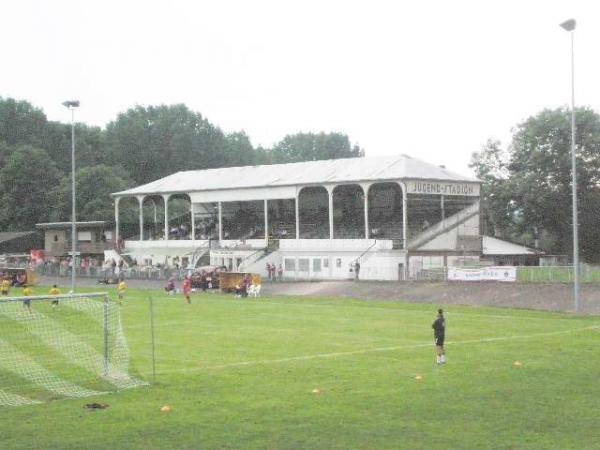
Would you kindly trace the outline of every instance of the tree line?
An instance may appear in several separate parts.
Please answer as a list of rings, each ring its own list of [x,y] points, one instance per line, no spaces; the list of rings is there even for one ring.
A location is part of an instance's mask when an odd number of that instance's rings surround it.
[[[178,105],[136,106],[119,115],[104,128],[90,126],[79,123],[75,125],[76,145],[77,220],[114,220],[114,205],[110,193],[119,191],[155,180],[178,171],[250,165],[284,163],[314,160],[357,157],[365,154],[358,145],[352,145],[348,136],[340,133],[300,133],[286,136],[271,148],[254,147],[245,132],[225,133],[201,114],[190,110],[183,103]],[[48,221],[71,221],[71,124],[49,121],[42,110],[26,101],[0,97],[0,202],[0,229],[4,231],[33,230],[36,223]]]
[[[363,156],[364,150],[351,143],[347,135],[339,133],[300,133],[287,136],[270,148],[254,147],[245,132],[225,133],[200,114],[181,105],[137,106],[119,115],[104,128],[76,124],[76,145],[78,220],[113,220],[114,205],[110,194],[157,179],[181,170],[188,170],[354,157]],[[483,234],[499,237],[557,254],[572,254],[570,119],[570,110],[566,108],[544,110],[516,125],[507,146],[492,138],[477,152],[473,153],[470,166],[482,182],[482,213]],[[0,97],[0,229],[4,231],[33,230],[35,223],[47,221],[69,221],[71,208],[71,125],[47,120],[42,110],[25,101]],[[576,115],[577,189],[579,204],[580,247],[583,260],[600,263],[600,116],[590,108],[577,108]]]
[[[571,110],[566,108],[545,109],[514,127],[510,143],[504,149],[498,140],[489,140],[480,151],[473,154],[470,165],[482,181],[483,234],[497,236],[544,250],[552,254],[572,254],[572,182],[571,159]],[[600,262],[600,116],[590,108],[575,108],[576,136],[575,140],[576,154],[579,238],[582,260],[591,263]]]

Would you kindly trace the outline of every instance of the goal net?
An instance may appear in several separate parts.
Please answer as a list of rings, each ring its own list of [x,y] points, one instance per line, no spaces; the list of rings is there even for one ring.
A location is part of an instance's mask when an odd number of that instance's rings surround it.
[[[0,406],[13,406],[38,403],[64,397],[87,397],[139,386],[146,383],[129,375],[129,351],[123,331],[119,306],[106,293],[92,293],[49,296],[31,296],[28,302],[25,297],[0,298]]]

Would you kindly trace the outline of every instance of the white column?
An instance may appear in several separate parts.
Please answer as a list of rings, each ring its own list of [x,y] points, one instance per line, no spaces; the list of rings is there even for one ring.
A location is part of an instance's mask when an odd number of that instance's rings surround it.
[[[165,236],[164,237],[165,240],[169,240],[169,233],[168,212],[168,201],[170,197],[170,195],[166,194],[162,195],[164,203],[164,216],[165,214],[164,232]]]
[[[300,228],[299,207],[299,194],[300,192],[297,187],[296,192],[295,204],[296,234],[296,239],[300,239]]]
[[[222,245],[223,236],[222,217],[222,206],[221,202],[218,202],[218,231],[219,241],[219,245]]]
[[[190,198],[190,204],[191,224],[191,238],[193,242],[195,239],[195,222],[194,205]]]
[[[143,217],[143,204],[144,196],[137,196],[138,201],[139,205],[139,227],[140,235],[139,240],[143,242],[143,228],[144,224]]]
[[[264,213],[265,233],[265,246],[269,245],[268,244],[268,201],[266,198],[264,201]]]
[[[119,207],[120,197],[115,197],[115,235],[114,240],[115,248],[117,248],[119,240]]]
[[[407,243],[408,239],[408,235],[407,212],[407,200],[406,185],[403,183],[399,183],[402,191],[402,197],[403,231],[403,249],[407,250],[408,246]],[[408,259],[407,262],[408,264]]]
[[[364,198],[364,211],[365,231],[365,239],[369,239],[369,225],[368,204],[368,194],[371,183],[363,183],[365,184],[361,184],[362,190],[363,188]]]
[[[329,235],[330,233],[329,240],[333,239],[334,236],[333,231],[334,233],[333,212],[333,191],[335,187],[335,186],[332,187],[328,186],[327,189],[328,193],[329,205]]]
[[[445,199],[444,195],[441,195],[441,217],[442,223],[445,219]]]

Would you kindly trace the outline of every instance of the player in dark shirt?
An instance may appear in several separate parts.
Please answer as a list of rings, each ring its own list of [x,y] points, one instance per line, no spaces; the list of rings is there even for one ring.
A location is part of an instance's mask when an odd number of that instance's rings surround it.
[[[433,322],[432,327],[434,331],[434,335],[437,355],[437,364],[443,364],[446,362],[444,346],[445,332],[445,320],[442,309],[438,309],[438,315],[435,321]]]

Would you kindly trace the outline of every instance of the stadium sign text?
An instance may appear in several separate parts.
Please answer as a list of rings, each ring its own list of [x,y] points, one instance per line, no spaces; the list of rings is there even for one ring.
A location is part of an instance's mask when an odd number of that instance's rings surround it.
[[[458,195],[473,196],[479,196],[479,184],[461,183],[435,182],[421,181],[409,181],[407,184],[407,193],[424,194]]]

